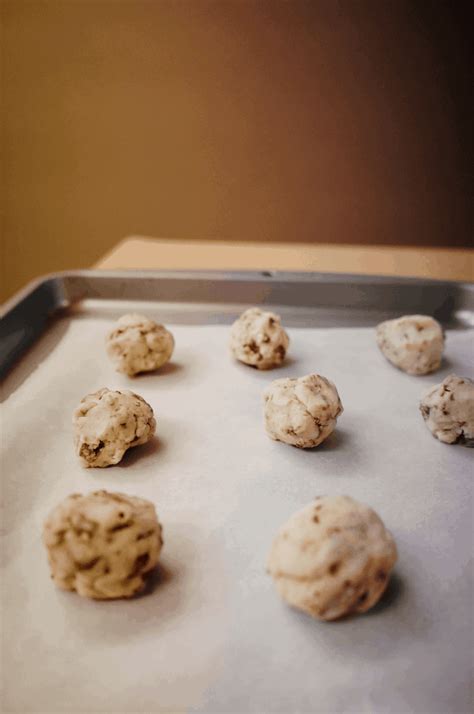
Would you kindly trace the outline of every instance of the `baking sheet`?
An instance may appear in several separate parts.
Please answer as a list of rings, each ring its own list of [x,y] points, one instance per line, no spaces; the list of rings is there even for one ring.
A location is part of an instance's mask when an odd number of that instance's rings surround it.
[[[471,543],[472,535],[472,449],[444,445],[430,436],[417,409],[420,394],[452,372],[472,377],[473,337],[467,330],[448,331],[446,358],[440,373],[413,378],[390,367],[377,350],[372,329],[290,329],[290,357],[283,368],[261,373],[231,361],[227,352],[228,326],[171,324],[177,343],[172,362],[156,374],[129,379],[115,373],[104,352],[103,339],[113,316],[88,311],[58,320],[6,380],[2,413],[3,571],[2,579],[4,712],[58,712],[466,712],[470,710],[469,689],[473,647]],[[400,558],[386,596],[369,614],[333,623],[320,623],[283,605],[264,569],[272,537],[289,515],[319,494],[346,493],[375,507],[396,538]],[[131,601],[93,602],[53,588],[40,538],[43,520],[54,505],[71,492],[86,492],[102,488],[134,494],[153,500],[164,528],[165,545],[160,569],[145,595]],[[72,450],[71,413],[83,395],[104,386],[137,390],[154,408],[158,421],[157,440],[131,451],[120,465],[104,470],[82,470]],[[303,451],[269,440],[262,425],[262,390],[274,378],[300,375],[317,371],[336,382],[345,410],[334,434],[319,449]],[[137,304],[121,307],[143,311]],[[161,319],[158,305],[152,314]]]

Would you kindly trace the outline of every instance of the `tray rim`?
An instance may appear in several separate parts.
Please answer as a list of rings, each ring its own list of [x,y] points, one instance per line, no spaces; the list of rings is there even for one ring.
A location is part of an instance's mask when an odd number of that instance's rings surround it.
[[[62,270],[43,274],[29,281],[2,304],[1,308],[0,317],[4,317],[30,294],[40,287],[62,280],[79,277],[120,279],[144,277],[152,278],[191,279],[212,279],[220,281],[235,279],[244,282],[248,280],[277,278],[283,281],[291,280],[305,282],[327,282],[332,281],[345,283],[349,280],[354,283],[368,285],[373,283],[382,284],[415,285],[450,286],[474,291],[474,281],[456,280],[448,280],[410,276],[333,272],[263,270],[198,270],[118,269],[91,269]]]

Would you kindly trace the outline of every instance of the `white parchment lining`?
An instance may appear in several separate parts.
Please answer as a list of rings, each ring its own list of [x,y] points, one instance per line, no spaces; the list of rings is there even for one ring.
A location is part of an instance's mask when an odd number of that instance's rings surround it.
[[[2,414],[3,570],[2,584],[4,711],[25,712],[398,712],[468,712],[468,688],[472,662],[472,571],[471,567],[473,450],[441,444],[429,434],[417,409],[422,392],[452,372],[472,377],[473,333],[449,332],[444,367],[437,375],[413,378],[390,367],[377,350],[372,329],[290,329],[290,355],[283,369],[260,373],[230,360],[227,326],[171,325],[177,344],[172,363],[156,374],[130,379],[115,373],[105,354],[102,340],[112,321],[91,315],[57,321],[6,381]],[[335,623],[320,623],[283,605],[264,569],[272,536],[289,515],[319,494],[346,493],[375,507],[396,539],[400,556],[392,582],[382,602],[370,614]],[[164,528],[165,545],[160,571],[145,595],[132,601],[94,602],[53,588],[40,538],[43,519],[55,504],[71,492],[86,492],[102,488],[134,494],[153,500]],[[103,386],[134,389],[155,408],[159,439],[130,453],[120,466],[102,470],[83,470],[72,451],[71,414],[82,396]],[[305,452],[271,441],[263,430],[261,394],[268,382],[278,377],[303,375],[315,370],[336,382],[345,409],[335,434],[321,447]]]

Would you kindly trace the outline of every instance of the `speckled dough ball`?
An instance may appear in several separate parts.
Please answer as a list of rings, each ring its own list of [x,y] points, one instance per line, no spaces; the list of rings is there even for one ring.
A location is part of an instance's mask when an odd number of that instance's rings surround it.
[[[388,361],[398,368],[412,375],[423,375],[434,371],[439,368],[441,361],[444,345],[444,335],[441,325],[432,317],[421,315],[412,315],[386,321],[379,324],[376,329],[376,341],[381,351]]]
[[[249,308],[232,324],[230,339],[230,346],[232,354],[237,360],[261,370],[270,369],[281,365],[285,357],[289,344],[289,338],[281,324],[280,318],[276,313],[262,311],[258,308]]]
[[[144,444],[151,439],[155,431],[156,423],[151,406],[140,396],[130,391],[114,391],[104,388],[83,398],[73,416],[75,450],[85,467],[104,467],[118,463],[128,448]]]
[[[474,382],[467,378],[462,378],[455,375],[449,375],[441,384],[433,386],[425,395],[420,403],[420,410],[428,428],[435,437],[445,443],[452,444],[458,442],[462,442],[470,446],[474,446]]]
[[[371,508],[346,496],[328,496],[319,498],[292,516],[280,530],[273,542],[268,563],[268,570],[274,579],[277,590],[288,604],[322,620],[333,620],[349,614],[365,612],[375,605],[386,588],[390,573],[397,559],[397,550],[393,538],[379,517]]]
[[[264,392],[264,411],[265,425],[268,435],[272,438],[300,448],[310,448],[321,444],[333,431],[336,425],[337,417],[344,411],[335,385],[329,380],[317,374],[312,374],[299,378],[284,378],[273,381]]]
[[[136,314],[128,314],[121,317],[106,338],[106,346],[107,352],[119,372],[132,376],[138,373],[157,370],[170,360],[174,347],[174,339],[172,334],[163,326],[143,316]]]
[[[43,541],[47,549],[52,579],[60,589],[76,591],[81,596],[97,599],[129,598],[144,588],[146,575],[156,566],[163,543],[161,526],[158,521],[154,505],[150,502],[139,498],[118,493],[99,491],[87,495],[73,494],[60,503],[50,514],[44,525]]]

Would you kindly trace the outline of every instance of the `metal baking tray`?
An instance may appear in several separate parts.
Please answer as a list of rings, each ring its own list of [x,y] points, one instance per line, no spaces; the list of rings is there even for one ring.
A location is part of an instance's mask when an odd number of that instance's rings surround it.
[[[4,376],[2,418],[2,517],[3,710],[15,712],[375,712],[460,713],[472,710],[469,692],[473,644],[471,540],[472,536],[472,451],[462,446],[447,446],[432,438],[417,411],[420,394],[451,372],[473,377],[474,288],[472,284],[355,275],[267,272],[243,273],[127,271],[123,272],[74,271],[36,281],[6,305],[1,325],[0,368]],[[264,569],[273,534],[292,513],[320,493],[346,493],[375,507],[397,540],[399,560],[384,598],[369,614],[333,623],[320,623],[283,605]],[[102,488],[140,495],[155,502],[166,538],[161,566],[145,594],[135,600],[98,603],[56,590],[50,583],[40,535],[43,520],[54,504],[71,492],[86,492]],[[102,386],[134,389],[152,404],[158,419],[158,439],[127,454],[121,465],[104,470],[82,470],[71,445],[71,412],[82,396]],[[261,395],[269,380],[318,371],[336,382],[345,410],[333,435],[319,448],[303,452],[267,439],[262,426]],[[446,356],[438,374],[412,378],[389,365],[376,349],[372,329],[380,320],[408,313],[434,314],[447,330]],[[115,372],[105,356],[103,338],[114,319],[126,311],[140,311],[169,325],[177,341],[172,363],[155,374],[129,379]],[[227,350],[228,326],[244,307],[264,304],[279,312],[290,335],[290,352],[283,368],[261,373],[231,361]]]

